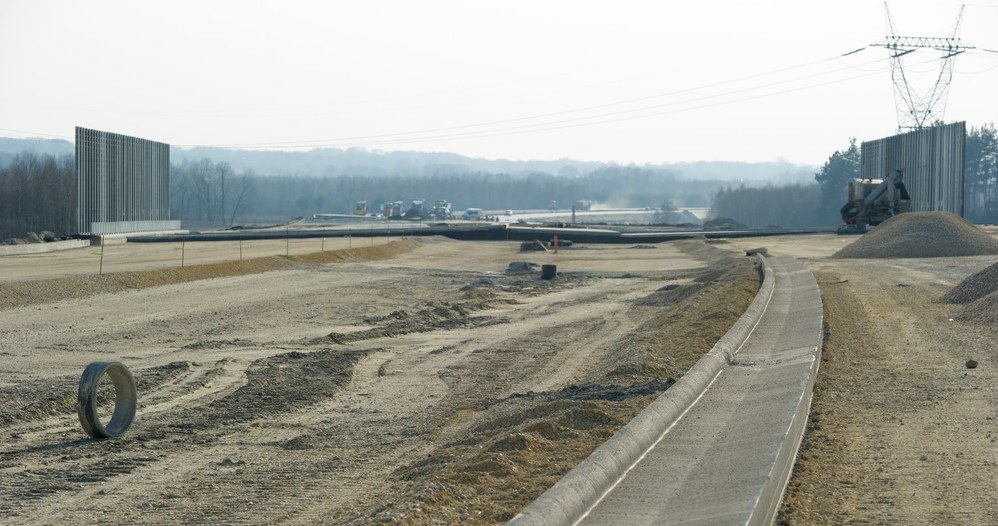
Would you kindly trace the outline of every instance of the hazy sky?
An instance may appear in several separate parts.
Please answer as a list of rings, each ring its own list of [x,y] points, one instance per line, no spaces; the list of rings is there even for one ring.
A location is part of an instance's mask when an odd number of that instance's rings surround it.
[[[871,0],[795,1],[698,0],[694,1],[388,1],[84,1],[0,0],[0,136],[71,137],[76,124],[181,145],[214,145],[271,148],[326,146],[395,150],[444,151],[491,158],[524,159],[570,158],[628,163],[710,160],[767,161],[779,159],[818,165],[853,136],[865,141],[893,134],[898,126],[887,50],[875,47],[844,57],[838,56],[882,40],[887,35],[883,2]],[[958,56],[945,115],[947,121],[966,120],[971,127],[998,121],[998,54],[977,51]],[[899,35],[949,36],[961,2],[904,0],[889,3]],[[965,44],[998,50],[998,0],[967,2],[960,34]],[[927,92],[939,68],[939,52],[921,50],[906,57],[906,69],[916,89]]]

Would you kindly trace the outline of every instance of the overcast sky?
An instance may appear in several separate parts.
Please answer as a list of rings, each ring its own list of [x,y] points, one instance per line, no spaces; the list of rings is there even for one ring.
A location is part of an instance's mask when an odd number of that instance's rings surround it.
[[[819,164],[854,136],[862,141],[894,134],[898,125],[888,51],[874,46],[843,58],[838,56],[883,40],[887,33],[883,2],[874,0],[794,1],[699,0],[695,1],[490,1],[384,0],[307,2],[195,1],[147,2],[0,0],[0,136],[72,137],[76,124],[175,144],[278,148],[326,146],[395,150],[446,151],[489,158],[582,160],[651,163],[706,160],[773,161]],[[977,51],[958,56],[945,114],[946,121],[966,120],[971,127],[998,121],[998,54]],[[898,35],[949,36],[961,2],[904,0],[889,3]],[[960,33],[964,43],[998,51],[998,0],[967,2]],[[920,51],[906,56],[906,69],[916,90],[927,92],[940,67],[939,51]]]

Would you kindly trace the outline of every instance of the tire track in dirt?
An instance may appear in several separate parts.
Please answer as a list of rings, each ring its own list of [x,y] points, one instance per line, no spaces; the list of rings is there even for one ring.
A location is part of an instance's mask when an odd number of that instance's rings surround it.
[[[479,404],[532,385],[538,390],[559,381],[547,373],[562,369],[565,362],[584,363],[587,348],[579,339],[597,343],[612,339],[632,325],[616,314],[615,329],[598,340],[590,337],[608,327],[608,322],[586,324],[594,309],[612,312],[657,286],[637,278],[622,285],[619,280],[554,292],[552,298],[526,298],[527,308],[521,310],[504,302],[484,316],[520,317],[511,323],[474,329],[460,328],[413,335],[411,344],[406,337],[375,339],[365,344],[392,343],[392,349],[361,358],[344,393],[311,408],[292,409],[292,413],[258,422],[244,415],[234,422],[210,416],[214,405],[225,402],[242,378],[242,365],[228,360],[211,369],[222,391],[207,393],[203,385],[211,374],[198,371],[150,393],[154,403],[145,405],[138,419],[145,432],[125,440],[133,454],[108,449],[110,442],[90,444],[69,440],[62,447],[87,450],[69,470],[47,473],[50,484],[20,473],[8,472],[24,486],[38,489],[25,491],[29,502],[18,504],[26,509],[46,509],[46,521],[63,516],[102,521],[89,510],[114,510],[118,496],[130,486],[164,488],[149,495],[133,495],[126,509],[142,511],[117,516],[120,520],[175,521],[180,517],[223,523],[264,522],[303,513],[302,520],[317,519],[349,502],[363,502],[407,459],[417,458],[434,447],[433,437],[448,423],[454,405]],[[549,350],[531,358],[512,351],[503,356],[502,348],[521,347],[524,340],[559,340],[576,349],[562,360],[540,368],[549,358]],[[170,408],[195,408],[210,428],[178,422]],[[467,359],[471,364],[457,368],[474,372],[472,382],[448,382],[448,371]],[[230,510],[250,502],[267,505],[268,513],[243,516]],[[537,385],[525,379],[508,384],[502,373],[512,371],[547,380]],[[19,451],[16,456],[38,456],[37,463],[49,462],[42,451]],[[357,480],[323,490],[320,480]],[[234,407],[222,414],[246,413],[246,406]],[[482,383],[497,384],[482,398]],[[440,344],[456,346],[454,351],[436,352]],[[247,446],[256,446],[252,457],[239,453]],[[272,411],[288,407],[279,397]],[[89,470],[98,473],[90,477],[71,474]],[[589,303],[599,297],[604,310]],[[93,461],[104,456],[114,457],[114,461]],[[103,494],[87,485],[101,484]],[[469,338],[474,344],[458,350]],[[223,431],[234,423],[239,430]],[[195,430],[209,436],[197,438]],[[59,427],[62,435],[73,432]]]
[[[548,414],[553,421],[529,428],[572,447],[613,431],[615,403],[639,405],[668,386],[667,381],[618,386],[590,384],[615,367],[617,353],[639,354],[646,351],[625,349],[634,333],[654,339],[654,316],[668,305],[698,299],[705,291],[640,305],[676,272],[624,278],[569,273],[552,282],[503,274],[405,269],[365,271],[363,267],[337,266],[338,273],[322,268],[278,272],[137,291],[108,298],[124,321],[93,328],[111,354],[133,347],[139,372],[167,358],[186,360],[185,373],[141,394],[138,424],[122,440],[82,441],[72,417],[47,417],[24,424],[35,429],[0,447],[0,515],[13,524],[76,523],[363,523],[405,516],[417,502],[405,496],[436,487],[415,485],[456,447],[472,447],[480,439],[489,457],[474,462],[473,477],[494,477],[508,472],[500,452],[521,442],[502,436],[505,424]],[[69,329],[57,321],[75,310],[100,309],[103,302],[72,300],[53,310],[10,309],[22,317],[23,359],[40,348],[65,344]],[[391,327],[392,313],[405,311],[421,330],[372,332],[345,345],[301,340],[303,326],[313,335]],[[43,313],[43,324],[66,332],[60,336],[34,335],[31,317]],[[558,463],[536,465],[539,484],[564,468]],[[139,304],[157,302],[163,293],[171,298],[160,305],[163,318],[141,310]],[[194,312],[169,313],[170,306],[189,302],[192,294],[199,300]],[[85,360],[88,356],[78,349],[61,348],[59,360]],[[260,308],[266,321],[244,314]],[[133,324],[128,322],[129,305],[138,314]],[[268,305],[265,290],[273,291],[277,300]],[[145,348],[128,337],[143,334]],[[442,305],[456,316],[433,313]],[[255,290],[243,302],[241,289]],[[403,508],[383,509],[385,503],[397,503]],[[0,426],[0,434],[10,434],[13,428]]]
[[[779,519],[781,524],[837,524],[850,522],[880,524],[993,524],[998,512],[995,481],[998,476],[998,450],[996,446],[994,368],[969,370],[963,365],[968,356],[978,356],[983,363],[995,363],[995,330],[951,321],[951,307],[935,302],[952,283],[948,273],[968,262],[959,257],[947,262],[938,258],[928,265],[926,260],[892,260],[890,277],[883,277],[883,262],[846,261],[813,263],[823,293],[828,327],[810,420]]]

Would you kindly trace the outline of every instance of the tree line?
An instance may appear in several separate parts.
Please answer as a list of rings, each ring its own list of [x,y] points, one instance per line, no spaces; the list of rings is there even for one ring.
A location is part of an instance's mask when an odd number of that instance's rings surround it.
[[[237,175],[227,162],[202,159],[198,161],[184,161],[171,167],[171,216],[194,228],[275,223],[315,213],[333,213],[352,214],[357,201],[366,201],[371,212],[379,210],[382,204],[403,201],[407,207],[414,199],[421,199],[431,206],[438,198],[450,202],[456,212],[471,207],[496,210],[511,209],[547,209],[553,201],[562,210],[570,208],[576,200],[587,200],[619,206],[656,208],[667,202],[677,206],[707,207],[709,195],[723,184],[716,181],[681,180],[674,171],[639,167],[603,167],[588,174],[568,177],[544,173],[510,174],[485,172],[445,173],[430,176],[382,175],[320,177],[281,175],[261,175],[248,170]]]
[[[251,170],[235,171],[228,162],[203,159],[170,164],[171,218],[181,220],[188,228],[210,228],[281,223],[297,216],[307,216],[313,213],[353,213],[355,201],[366,200],[370,211],[377,211],[386,202],[403,201],[407,207],[414,199],[422,199],[431,205],[437,199],[448,200],[456,212],[471,207],[490,209],[547,209],[554,202],[559,209],[568,210],[577,199],[618,206],[659,208],[664,202],[674,206],[707,207],[710,195],[723,184],[710,180],[685,180],[674,170],[653,167],[605,166],[588,173],[569,176],[538,172],[510,174],[485,172],[443,172],[427,176],[415,176],[398,173],[379,175],[346,175],[330,177],[259,174]],[[76,229],[76,186],[73,156],[22,152],[0,166],[0,239],[23,236],[29,231],[50,230],[60,235],[73,234]]]
[[[171,216],[192,229],[280,223],[294,217],[320,213],[353,213],[355,201],[366,200],[371,211],[377,211],[384,202],[426,200],[429,205],[439,198],[451,202],[456,212],[470,207],[490,209],[546,209],[553,200],[561,210],[568,209],[576,199],[623,207],[710,207],[713,215],[730,217],[754,227],[835,225],[841,222],[837,210],[845,202],[847,181],[860,177],[860,150],[854,138],[845,149],[834,152],[814,176],[814,183],[758,186],[736,185],[714,180],[684,179],[676,169],[642,166],[601,166],[587,173],[555,174],[540,172],[508,174],[483,171],[438,171],[433,175],[416,176],[397,172],[378,175],[301,176],[287,175],[263,175],[247,169],[237,172],[229,163],[205,158],[170,164]],[[0,162],[0,239],[24,236],[26,232],[48,230],[60,235],[73,234],[76,228],[76,187],[73,155],[23,152]],[[968,130],[965,153],[965,217],[976,222],[998,223],[998,134],[993,123]]]
[[[28,232],[52,231],[60,236],[73,232],[77,219],[77,196],[75,178],[74,157],[70,155],[54,155],[26,152],[14,155],[12,159],[0,165],[0,240],[23,236]]]

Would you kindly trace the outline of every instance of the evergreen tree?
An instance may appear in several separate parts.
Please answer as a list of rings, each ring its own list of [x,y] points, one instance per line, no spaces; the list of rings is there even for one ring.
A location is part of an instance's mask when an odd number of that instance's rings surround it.
[[[861,174],[861,154],[855,138],[851,138],[847,149],[834,152],[815,175],[815,179],[821,187],[821,216],[826,220],[834,217],[835,222],[839,221],[838,210],[846,201],[848,184],[851,180],[859,178]]]

